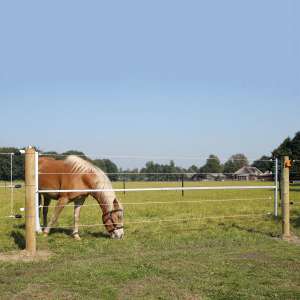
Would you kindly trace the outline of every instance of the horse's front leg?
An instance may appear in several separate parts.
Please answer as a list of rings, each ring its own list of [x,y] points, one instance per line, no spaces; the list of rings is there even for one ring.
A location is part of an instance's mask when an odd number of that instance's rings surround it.
[[[76,240],[80,240],[81,239],[79,235],[79,227],[80,211],[81,207],[83,204],[85,200],[85,196],[84,198],[80,198],[74,201],[74,227],[72,235]]]
[[[54,212],[49,223],[45,229],[44,230],[44,234],[46,237],[49,233],[54,224],[56,223],[59,216],[64,207],[69,201],[70,200],[66,197],[62,197],[60,198],[59,198],[55,207]]]

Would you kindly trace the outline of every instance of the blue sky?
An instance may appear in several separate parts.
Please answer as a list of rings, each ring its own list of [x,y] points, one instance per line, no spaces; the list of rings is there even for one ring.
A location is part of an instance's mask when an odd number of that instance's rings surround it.
[[[199,156],[204,158],[213,152],[223,160],[240,151],[252,159],[271,152],[284,138],[300,130],[300,62],[299,58],[300,48],[300,2],[296,0],[265,0],[155,1],[32,1],[0,1],[0,102],[2,131],[0,146],[20,146],[34,144],[45,150],[64,151],[70,149],[78,149],[91,154],[135,155],[148,156]],[[120,164],[133,167],[137,162],[125,160]]]

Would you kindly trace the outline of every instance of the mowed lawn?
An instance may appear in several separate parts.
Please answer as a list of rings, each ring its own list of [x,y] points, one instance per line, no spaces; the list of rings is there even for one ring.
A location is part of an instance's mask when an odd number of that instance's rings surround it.
[[[38,249],[51,251],[52,255],[49,260],[37,262],[0,262],[0,299],[300,299],[300,245],[280,241],[281,221],[273,218],[273,190],[211,191],[185,191],[184,198],[179,191],[117,193],[125,207],[125,238],[121,240],[112,240],[107,237],[102,226],[89,226],[101,223],[101,215],[94,199],[88,199],[85,204],[89,205],[82,208],[81,225],[89,225],[81,228],[82,241],[75,241],[70,236],[72,221],[72,206],[65,208],[59,220],[58,226],[48,238],[38,236]],[[0,189],[0,253],[24,249],[24,219],[10,219],[4,217],[10,215],[10,190]],[[300,237],[300,186],[291,186],[291,200],[295,203],[291,208],[292,232]],[[126,184],[127,188],[181,186],[180,182],[131,182]],[[24,189],[14,191],[15,202],[14,207],[15,212],[20,213],[19,208],[24,207]],[[196,183],[190,182],[185,185],[244,185],[249,183],[241,182]],[[250,183],[259,185],[270,185],[273,183]],[[122,183],[115,183],[115,187],[122,187]]]

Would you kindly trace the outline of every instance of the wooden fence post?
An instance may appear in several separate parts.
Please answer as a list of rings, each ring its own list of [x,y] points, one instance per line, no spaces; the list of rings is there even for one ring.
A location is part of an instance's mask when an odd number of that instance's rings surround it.
[[[291,163],[288,156],[284,156],[282,164],[282,238],[285,239],[290,239],[291,235],[290,234],[290,211],[289,184],[289,173],[290,171]]]
[[[25,152],[25,185],[26,189],[25,200],[25,209],[26,239],[26,251],[33,257],[36,253],[36,245],[35,222],[35,149],[31,147],[28,147]]]

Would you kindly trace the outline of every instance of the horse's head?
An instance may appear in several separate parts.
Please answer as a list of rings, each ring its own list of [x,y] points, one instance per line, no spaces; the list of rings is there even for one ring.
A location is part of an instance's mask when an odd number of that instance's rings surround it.
[[[123,209],[117,199],[114,199],[113,204],[113,210],[109,211],[102,215],[103,224],[104,224],[106,228],[109,233],[111,238],[121,239],[124,235],[123,221],[124,217]]]

